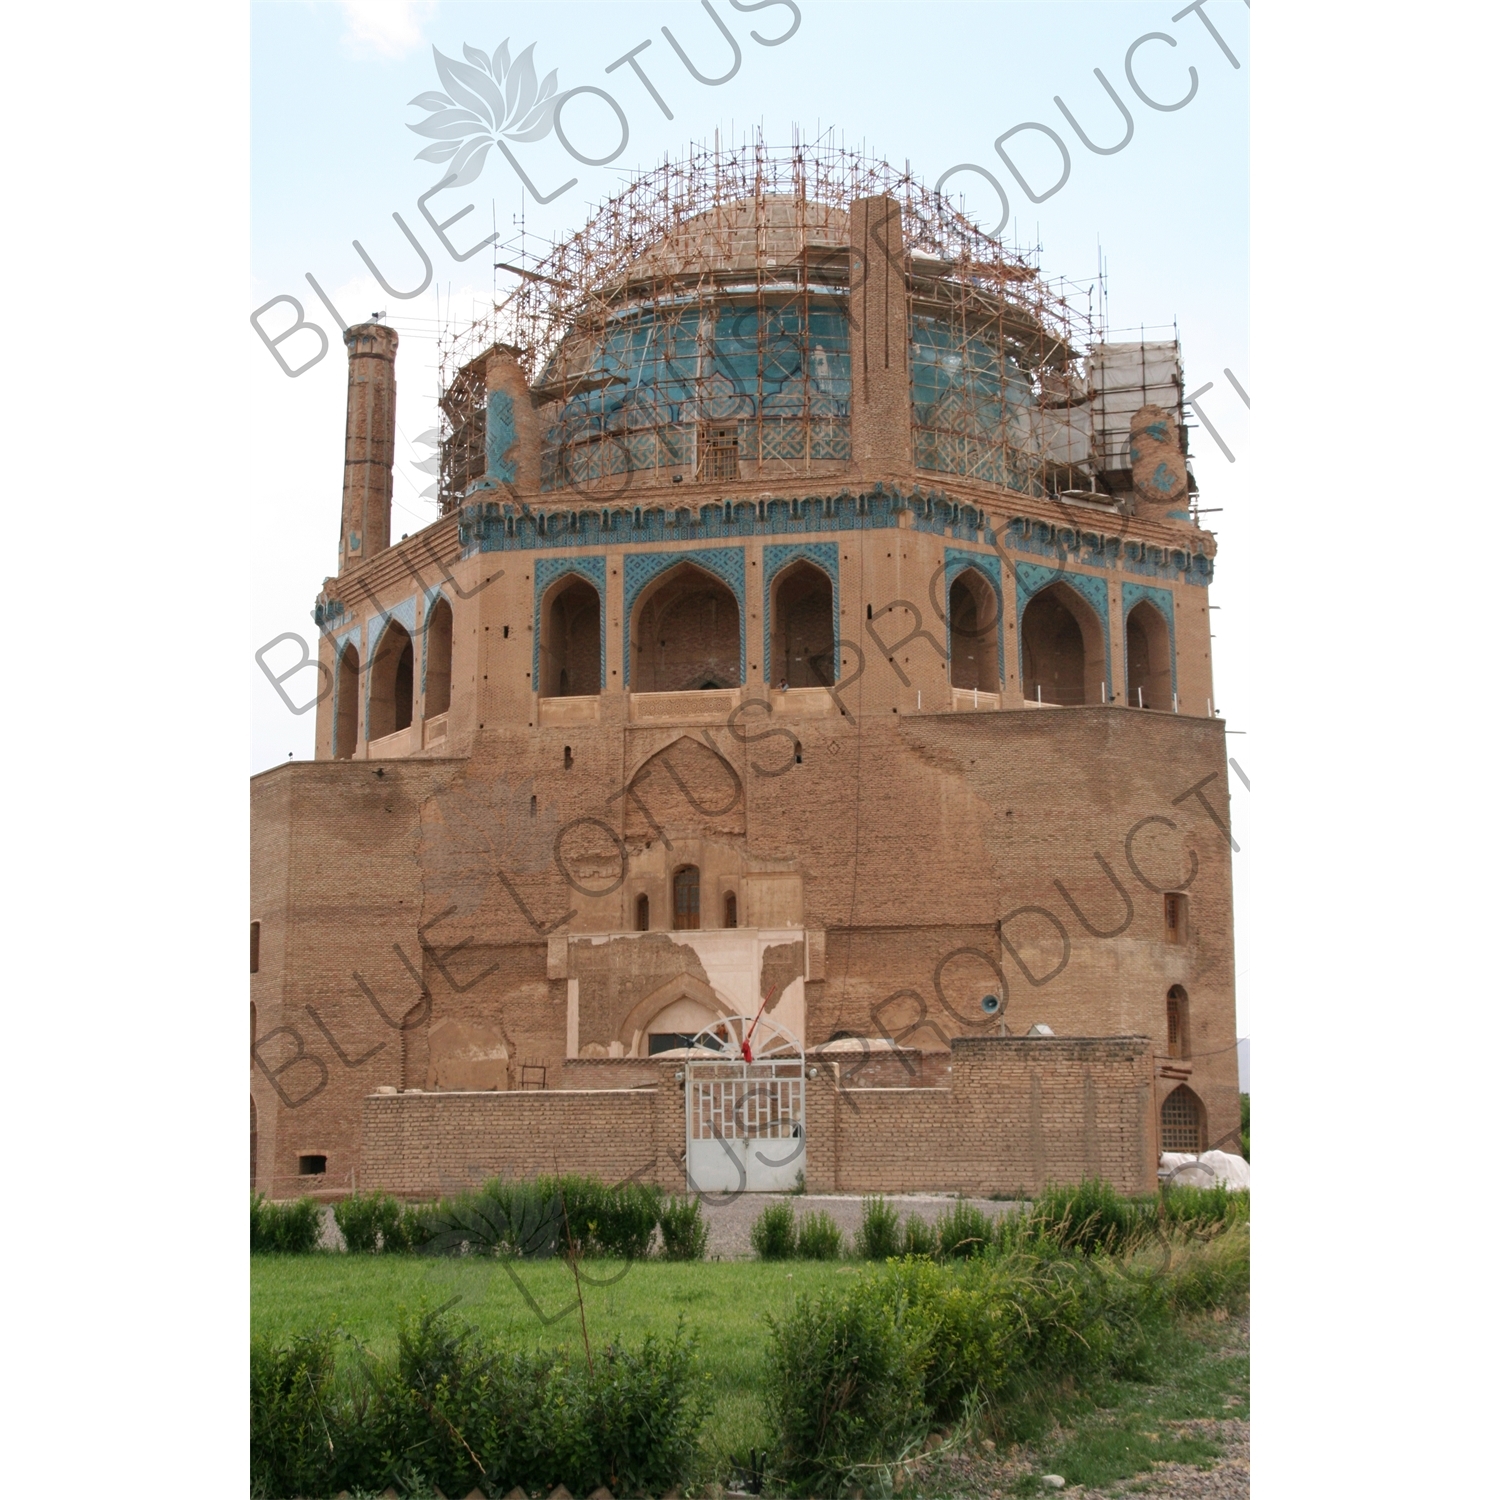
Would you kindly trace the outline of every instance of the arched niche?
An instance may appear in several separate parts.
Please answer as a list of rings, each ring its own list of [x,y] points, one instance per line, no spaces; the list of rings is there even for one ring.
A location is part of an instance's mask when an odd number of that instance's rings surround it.
[[[602,608],[598,591],[592,583],[577,574],[569,573],[554,582],[543,597],[540,611],[541,637],[539,656],[540,693],[550,697],[590,696],[600,694],[600,647],[602,632]]]
[[[335,758],[348,759],[353,755],[358,735],[358,706],[360,671],[359,652],[351,640],[346,645],[339,658],[336,694],[337,710],[335,724],[333,752]]]
[[[949,588],[948,609],[950,648],[950,683],[955,688],[992,693],[1000,691],[999,647],[999,602],[992,584],[976,569],[966,568],[955,576]]]
[[[1127,691],[1129,706],[1161,710],[1172,709],[1172,660],[1171,635],[1167,622],[1153,603],[1143,600],[1132,608],[1126,622]]]
[[[636,603],[631,624],[631,689],[638,692],[684,691],[734,687],[741,685],[741,622],[738,601],[728,586],[701,567],[685,561],[657,578]]]
[[[774,687],[804,688],[830,685],[835,681],[834,660],[835,623],[833,609],[833,583],[825,572],[804,558],[788,564],[776,576],[771,586],[772,612],[772,651],[764,679]]]
[[[1070,706],[1104,702],[1103,686],[1108,679],[1103,629],[1094,608],[1075,590],[1059,580],[1027,599],[1021,621],[1023,686],[1026,698],[1049,704]]]
[[[741,779],[726,759],[691,735],[681,735],[643,762],[631,777],[625,803],[625,838],[635,847],[665,835],[670,839],[744,834],[746,827],[745,799]]]
[[[1164,1152],[1195,1153],[1203,1150],[1205,1142],[1205,1113],[1200,1098],[1185,1084],[1181,1084],[1166,1097],[1161,1106],[1161,1148]]]
[[[453,629],[453,615],[451,606],[446,599],[439,598],[428,613],[426,627],[425,658],[425,719],[433,719],[446,713],[450,706],[451,692]]]
[[[374,741],[409,728],[413,720],[415,655],[411,636],[403,625],[392,620],[381,635],[372,660],[367,732],[367,740]]]

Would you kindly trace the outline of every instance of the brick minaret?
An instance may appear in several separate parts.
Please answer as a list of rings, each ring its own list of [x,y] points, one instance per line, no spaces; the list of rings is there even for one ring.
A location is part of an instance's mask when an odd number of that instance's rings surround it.
[[[851,436],[854,462],[864,474],[906,477],[912,470],[907,291],[900,203],[887,195],[853,200],[850,211],[851,263],[850,274]]]
[[[396,388],[393,369],[399,340],[395,330],[380,324],[370,323],[350,327],[344,335],[349,357],[342,523],[339,552],[339,573],[389,548],[394,453]]]

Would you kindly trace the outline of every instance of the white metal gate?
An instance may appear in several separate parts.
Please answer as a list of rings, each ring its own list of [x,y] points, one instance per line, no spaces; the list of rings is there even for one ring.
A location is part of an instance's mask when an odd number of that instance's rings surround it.
[[[804,1110],[804,1058],[801,1046],[788,1032],[763,1018],[731,1017],[695,1037],[685,1068],[687,1132],[687,1182],[690,1192],[779,1192],[794,1189],[805,1165]]]

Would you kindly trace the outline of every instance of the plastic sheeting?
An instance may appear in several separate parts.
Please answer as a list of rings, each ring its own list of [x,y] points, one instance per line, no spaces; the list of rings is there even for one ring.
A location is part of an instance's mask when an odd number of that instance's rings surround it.
[[[1250,1164],[1239,1155],[1216,1150],[1211,1150],[1200,1154],[1184,1153],[1161,1153],[1159,1176],[1181,1184],[1192,1186],[1209,1186],[1222,1182],[1231,1190],[1250,1189]]]

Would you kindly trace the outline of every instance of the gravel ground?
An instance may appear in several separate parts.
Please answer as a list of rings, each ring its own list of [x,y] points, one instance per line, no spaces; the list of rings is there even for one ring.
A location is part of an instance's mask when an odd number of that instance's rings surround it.
[[[754,1222],[769,1204],[780,1201],[777,1195],[743,1194],[725,1199],[706,1194],[702,1200],[702,1212],[710,1227],[706,1258],[724,1260],[750,1258],[752,1254],[750,1235]],[[799,1195],[791,1199],[797,1217],[816,1211],[828,1212],[843,1232],[847,1250],[861,1223],[863,1198],[858,1195]],[[957,1201],[953,1195],[890,1195],[886,1201],[897,1210],[903,1222],[912,1213],[931,1225]],[[967,1201],[991,1218],[1014,1208],[1012,1203],[973,1199]]]

